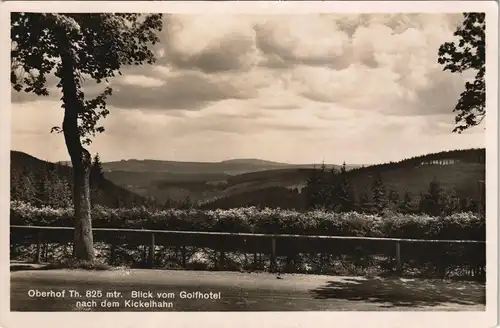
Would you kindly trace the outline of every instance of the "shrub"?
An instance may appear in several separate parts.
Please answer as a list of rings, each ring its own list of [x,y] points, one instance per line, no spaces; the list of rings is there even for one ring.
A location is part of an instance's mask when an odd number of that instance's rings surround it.
[[[290,210],[248,207],[225,210],[205,210],[187,209],[151,210],[143,206],[139,207],[115,209],[96,205],[92,210],[93,226],[139,229],[179,230],[234,232],[248,232],[274,234],[296,234],[388,237],[426,239],[466,239],[485,240],[485,218],[471,212],[459,213],[438,217],[423,215],[395,213],[387,211],[380,215],[364,214],[353,212],[338,213],[321,210],[302,212]],[[69,208],[36,207],[21,201],[11,201],[10,211],[11,225],[73,226],[73,210]]]

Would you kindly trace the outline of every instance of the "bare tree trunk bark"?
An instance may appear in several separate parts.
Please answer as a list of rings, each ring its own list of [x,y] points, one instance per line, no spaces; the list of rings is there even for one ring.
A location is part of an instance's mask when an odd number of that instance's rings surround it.
[[[83,105],[78,97],[77,90],[74,59],[69,52],[69,43],[67,48],[62,47],[61,64],[61,68],[60,75],[62,87],[65,112],[62,126],[66,144],[72,162],[74,183],[73,186],[73,200],[75,216],[74,245],[74,253],[77,260],[93,261],[95,257],[93,246],[93,240],[91,218],[90,187],[89,183],[91,159],[90,153],[82,146],[78,125],[78,113],[83,109]]]

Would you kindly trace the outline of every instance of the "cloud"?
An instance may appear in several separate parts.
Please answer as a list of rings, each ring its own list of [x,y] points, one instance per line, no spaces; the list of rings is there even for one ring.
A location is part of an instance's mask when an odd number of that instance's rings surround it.
[[[298,64],[316,66],[325,66],[343,67],[347,64],[346,51],[349,40],[348,35],[338,29],[335,21],[321,15],[296,15],[269,19],[266,22],[255,25],[256,40],[257,47],[267,58],[262,61],[262,65],[272,68],[282,66],[284,67]]]
[[[268,109],[282,108],[297,109],[310,101],[336,104],[349,108],[416,115],[447,111],[463,89],[464,80],[442,72],[437,62],[437,49],[441,43],[451,38],[453,30],[460,21],[460,14],[309,14],[305,15],[267,15],[166,15],[164,31],[160,35],[161,44],[154,47],[158,57],[158,64],[123,68],[123,76],[112,79],[110,84],[115,90],[109,104],[116,107],[164,110],[178,109],[201,109],[208,104],[229,99],[249,99]],[[103,88],[89,84],[85,89],[89,97],[96,96]],[[14,102],[33,101],[35,97],[18,94],[12,97]],[[445,95],[435,100],[435,94]],[[54,96],[61,97],[57,91]]]
[[[187,69],[198,69],[205,73],[212,73],[229,71],[234,70],[242,70],[251,66],[252,64],[247,55],[252,50],[253,41],[243,36],[235,35],[219,41],[213,41],[209,44],[204,49],[197,53],[189,54],[178,52],[173,52],[168,55],[172,65],[178,68]]]
[[[469,75],[462,76],[443,71],[437,60],[437,50],[442,43],[453,39],[453,32],[462,19],[460,14],[402,14],[371,14],[271,15],[167,15],[159,43],[152,48],[159,58],[154,65],[123,67],[121,76],[110,79],[109,84],[115,90],[108,102],[111,113],[103,122],[107,132],[99,136],[92,147],[113,159],[134,157],[188,160],[218,160],[241,156],[292,162],[330,161],[367,163],[388,160],[456,147],[480,146],[484,145],[484,131],[476,128],[461,136],[451,134],[455,105]],[[18,147],[25,143],[29,152],[44,148],[37,139],[61,121],[60,91],[55,90],[50,97],[42,98],[15,93],[12,99],[15,113],[13,142]],[[96,97],[106,85],[87,81],[84,90],[88,98]],[[57,78],[51,77],[50,88],[55,88]]]
[[[213,81],[210,77],[203,74],[192,72],[185,72],[187,73],[172,76],[164,79],[162,84],[153,86],[136,88],[136,86],[129,85],[120,85],[114,89],[113,95],[109,100],[109,104],[115,107],[123,108],[164,109],[184,109],[188,110],[199,109],[210,103],[226,99],[245,99],[251,96],[244,90],[240,90],[228,83],[224,83],[220,81]]]
[[[289,86],[303,96],[314,101],[337,104],[347,108],[380,111],[389,106],[393,100],[403,96],[404,91],[397,82],[399,75],[390,70],[383,68],[371,68],[364,66],[359,66],[351,65],[347,68],[342,70],[336,70],[324,67],[317,67],[313,68],[300,66],[295,68],[290,76]]]
[[[258,60],[251,20],[235,16],[205,16],[177,15],[169,17],[165,40],[165,56],[162,60],[162,64],[166,63],[177,68],[189,70],[198,70],[205,73],[211,73],[246,70],[254,66]]]
[[[125,75],[115,81],[115,83],[124,85],[128,85],[145,88],[152,88],[159,87],[165,84],[165,81],[145,76],[146,75],[136,75],[128,74],[130,75]]]

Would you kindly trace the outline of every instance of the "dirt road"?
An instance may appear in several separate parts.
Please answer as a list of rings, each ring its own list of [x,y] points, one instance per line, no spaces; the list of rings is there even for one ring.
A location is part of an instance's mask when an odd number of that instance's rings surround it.
[[[416,311],[483,311],[485,307],[485,285],[471,282],[445,282],[440,280],[406,279],[394,278],[390,279],[307,275],[285,275],[279,280],[275,274],[259,273],[148,270],[128,270],[98,271],[70,270],[32,270],[11,272],[11,311],[18,311],[343,311]]]

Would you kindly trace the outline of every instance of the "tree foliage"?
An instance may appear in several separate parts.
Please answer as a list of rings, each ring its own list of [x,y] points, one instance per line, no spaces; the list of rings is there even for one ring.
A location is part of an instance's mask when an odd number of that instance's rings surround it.
[[[354,210],[354,208],[356,203],[354,197],[353,189],[348,176],[347,177],[346,163],[344,162],[340,169],[340,171],[338,174],[337,184],[333,189],[334,191],[332,200],[334,204],[334,208],[339,212],[346,212]]]
[[[387,195],[386,188],[382,180],[380,173],[378,173],[373,176],[372,193],[373,204],[376,211],[380,212],[387,208],[389,202],[387,198]]]
[[[403,198],[399,205],[399,211],[402,213],[406,213],[408,214],[416,212],[417,210],[415,207],[411,193],[409,191],[405,191]]]
[[[103,195],[103,190],[104,176],[102,166],[100,159],[99,154],[96,154],[93,159],[93,161],[90,170],[90,192],[92,201],[100,200]]]
[[[366,213],[372,213],[374,210],[374,206],[372,202],[371,203],[371,198],[367,189],[368,188],[363,188],[361,191],[359,198],[359,208],[361,212]]]
[[[11,84],[15,90],[43,96],[49,95],[46,76],[53,74],[61,80],[63,72],[62,57],[66,51],[73,61],[73,80],[78,99],[78,132],[84,144],[91,144],[91,136],[104,131],[104,127],[97,124],[100,118],[104,118],[110,113],[106,107],[106,98],[112,94],[112,87],[106,86],[100,95],[92,99],[86,99],[83,89],[84,79],[91,79],[98,83],[107,82],[109,78],[121,73],[120,69],[125,65],[139,65],[145,62],[151,64],[155,61],[154,53],[148,48],[148,44],[154,44],[159,41],[156,32],[162,29],[161,14],[144,15],[140,14],[87,13],[83,14],[23,13],[11,13]],[[54,127],[53,131],[61,132],[63,127]],[[57,85],[58,89],[63,87],[61,81]],[[67,104],[63,98],[63,109]]]
[[[104,175],[102,165],[99,154],[95,154],[92,164],[91,171],[91,186],[92,184],[96,187],[101,187],[102,183],[104,180]]]
[[[444,66],[444,70],[448,70],[453,73],[462,73],[466,71],[472,70],[476,72],[474,80],[465,83],[465,90],[461,93],[460,98],[454,110],[457,114],[455,120],[456,125],[453,131],[460,133],[469,128],[480,124],[486,115],[485,106],[486,95],[485,84],[485,13],[463,13],[464,19],[463,24],[453,33],[458,40],[442,44],[439,49],[438,54],[438,63]]]
[[[423,196],[421,199],[421,208],[422,212],[429,214],[429,215],[438,216],[443,214],[446,203],[446,194],[444,189],[441,184],[437,179],[433,179],[429,184],[429,188],[427,192]]]
[[[24,168],[20,170],[11,169],[10,194],[11,200],[17,200],[24,201],[28,203],[32,203],[36,200],[35,178],[33,174],[30,170]]]
[[[313,169],[307,181],[306,180],[306,185],[303,191],[307,201],[307,208],[315,208],[324,207],[325,203],[325,196],[328,191],[325,188],[325,184],[326,176],[325,167],[323,164],[320,169]]]
[[[38,206],[49,206],[59,208],[64,208],[70,206],[71,202],[71,187],[67,179],[60,175],[56,168],[51,167],[47,169],[41,168],[34,173],[25,168],[20,170],[14,169],[11,170],[11,181],[10,185],[11,191],[11,200],[23,201]]]

